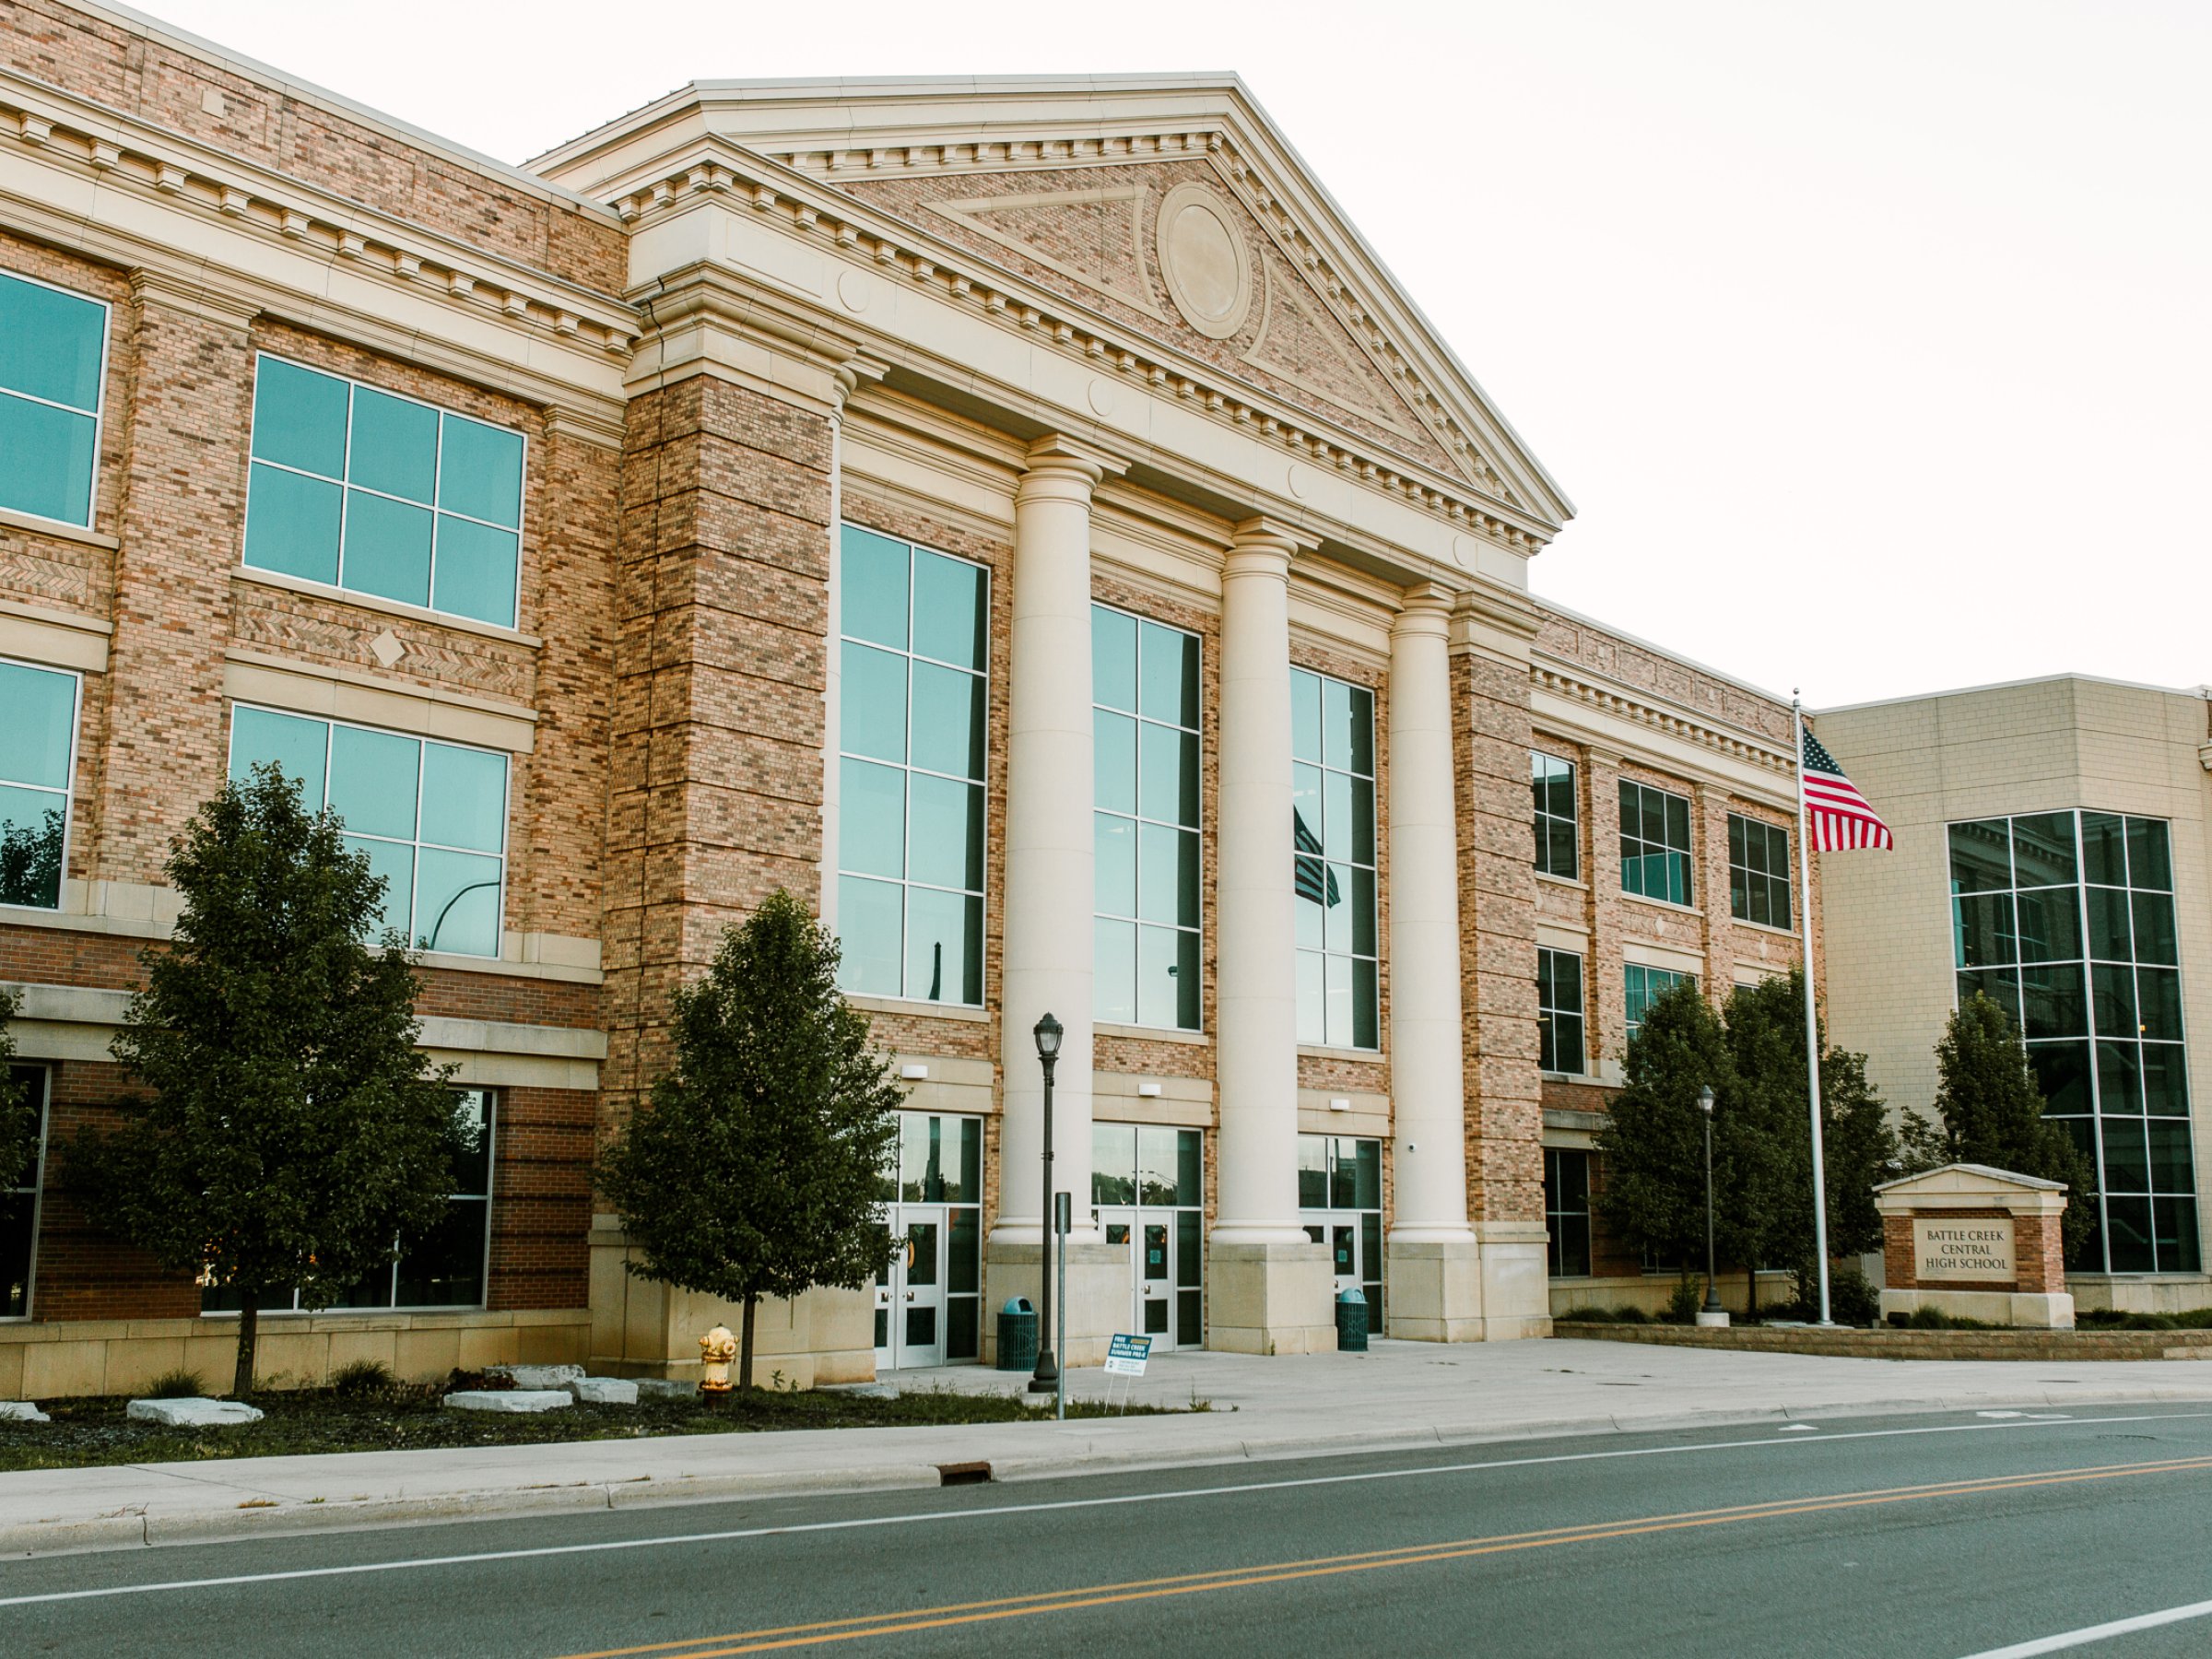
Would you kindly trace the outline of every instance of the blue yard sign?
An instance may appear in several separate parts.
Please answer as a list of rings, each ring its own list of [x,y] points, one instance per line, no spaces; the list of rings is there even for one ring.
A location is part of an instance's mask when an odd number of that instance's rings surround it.
[[[1144,1376],[1152,1340],[1151,1336],[1117,1334],[1112,1336],[1104,1371],[1111,1375]]]

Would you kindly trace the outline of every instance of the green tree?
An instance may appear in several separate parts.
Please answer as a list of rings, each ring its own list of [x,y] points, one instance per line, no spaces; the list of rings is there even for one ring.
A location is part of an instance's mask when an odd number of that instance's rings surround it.
[[[14,1038],[7,1027],[20,1010],[21,994],[0,987],[0,1190],[17,1185],[25,1172],[36,1144],[37,1124],[32,1120],[30,1092],[13,1078],[10,1065],[16,1052]]]
[[[1733,1065],[1720,1018],[1693,983],[1685,981],[1653,999],[1626,1053],[1625,1083],[1596,1138],[1604,1177],[1594,1202],[1610,1230],[1630,1247],[1666,1264],[1703,1262],[1706,1234],[1705,1121],[1698,1100],[1701,1088],[1711,1085],[1717,1095],[1713,1123],[1716,1241],[1733,1259],[1740,1245],[1735,1182],[1751,1160],[1735,1157]]]
[[[234,1394],[252,1394],[259,1309],[274,1296],[324,1308],[445,1217],[457,1124],[449,1068],[430,1068],[416,1046],[418,982],[399,935],[387,930],[381,947],[366,941],[382,914],[385,884],[362,854],[346,850],[335,811],[306,812],[298,782],[264,765],[206,802],[171,848],[166,873],[182,905],[170,945],[141,953],[146,980],[111,1048],[128,1076],[147,1090],[112,1132],[86,1132],[67,1147],[68,1178],[106,1228],[172,1267],[233,1291],[240,1304]]]
[[[2030,1065],[2020,1034],[2004,1007],[1979,992],[1953,1013],[1936,1047],[1938,1077],[1934,1120],[1907,1113],[1902,1136],[1908,1168],[1922,1170],[1954,1162],[1970,1162],[2066,1183],[2069,1200],[2062,1226],[2067,1263],[2076,1262],[2094,1225],[2096,1187],[2094,1163],[2062,1125],[2043,1118],[2045,1103]]]
[[[743,925],[728,928],[706,976],[674,994],[675,1066],[653,1084],[650,1104],[606,1147],[597,1182],[642,1253],[630,1273],[743,1305],[739,1385],[751,1387],[757,1307],[762,1298],[794,1298],[818,1286],[861,1288],[884,1264],[886,1242],[878,1211],[883,1174],[897,1135],[894,1110],[902,1097],[886,1058],[870,1047],[867,1018],[848,1005],[835,982],[840,948],[797,899],[780,888]]]
[[[1726,1008],[1727,1037],[1747,1117],[1755,1122],[1761,1152],[1747,1230],[1756,1231],[1759,1261],[1788,1267],[1795,1277],[1801,1300],[1816,1298],[1817,1242],[1813,1206],[1803,972],[1794,970],[1733,991]],[[1878,1248],[1883,1235],[1872,1188],[1887,1177],[1899,1151],[1884,1103],[1866,1078],[1865,1056],[1828,1045],[1823,1028],[1820,1074],[1823,1159],[1829,1254],[1842,1257]]]

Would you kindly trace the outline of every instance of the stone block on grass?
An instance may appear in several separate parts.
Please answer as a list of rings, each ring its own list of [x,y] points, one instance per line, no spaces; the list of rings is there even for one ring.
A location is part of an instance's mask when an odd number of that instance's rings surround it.
[[[127,1418],[163,1426],[194,1428],[244,1425],[263,1420],[263,1411],[242,1402],[198,1397],[134,1399],[126,1405]]]
[[[639,1404],[640,1387],[636,1382],[623,1379],[587,1377],[570,1380],[566,1390],[578,1403],[629,1406]]]
[[[48,1415],[40,1410],[33,1401],[0,1401],[0,1421],[12,1421],[43,1423],[51,1420]]]
[[[583,1367],[571,1364],[536,1365],[517,1364],[513,1365],[496,1365],[486,1368],[486,1377],[508,1381],[516,1390],[541,1391],[564,1389],[569,1382],[582,1379],[586,1375]]]
[[[499,1391],[461,1391],[445,1395],[442,1404],[447,1408],[493,1413],[531,1414],[567,1408],[575,1402],[567,1389],[518,1389]]]
[[[697,1381],[648,1378],[636,1379],[639,1398],[642,1401],[665,1401],[696,1398],[700,1392]]]

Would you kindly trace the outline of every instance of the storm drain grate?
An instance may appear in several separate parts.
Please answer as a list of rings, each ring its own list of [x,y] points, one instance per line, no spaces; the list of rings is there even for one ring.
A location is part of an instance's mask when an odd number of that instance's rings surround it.
[[[990,1483],[992,1477],[991,1464],[985,1461],[937,1465],[941,1486],[947,1487]]]

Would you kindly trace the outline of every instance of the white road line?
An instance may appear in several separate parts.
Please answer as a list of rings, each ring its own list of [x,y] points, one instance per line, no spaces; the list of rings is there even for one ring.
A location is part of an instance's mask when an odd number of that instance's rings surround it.
[[[2212,1600],[2196,1603],[2044,1637],[1971,1655],[1968,1659],[2024,1659],[2081,1647],[2132,1633],[2212,1616]]]
[[[172,1581],[164,1581],[0,1597],[0,1608],[140,1594],[300,1581],[384,1572],[746,1540],[759,1538],[1149,1503],[1545,1465],[1764,1448],[1824,1447],[1847,1441],[2039,1428],[2043,1422],[1972,1422],[1826,1434],[1814,1441],[1746,1440],[1546,1455],[1131,1494],[664,1535]],[[2212,1418],[2211,1411],[2071,1418],[2069,1427]]]

